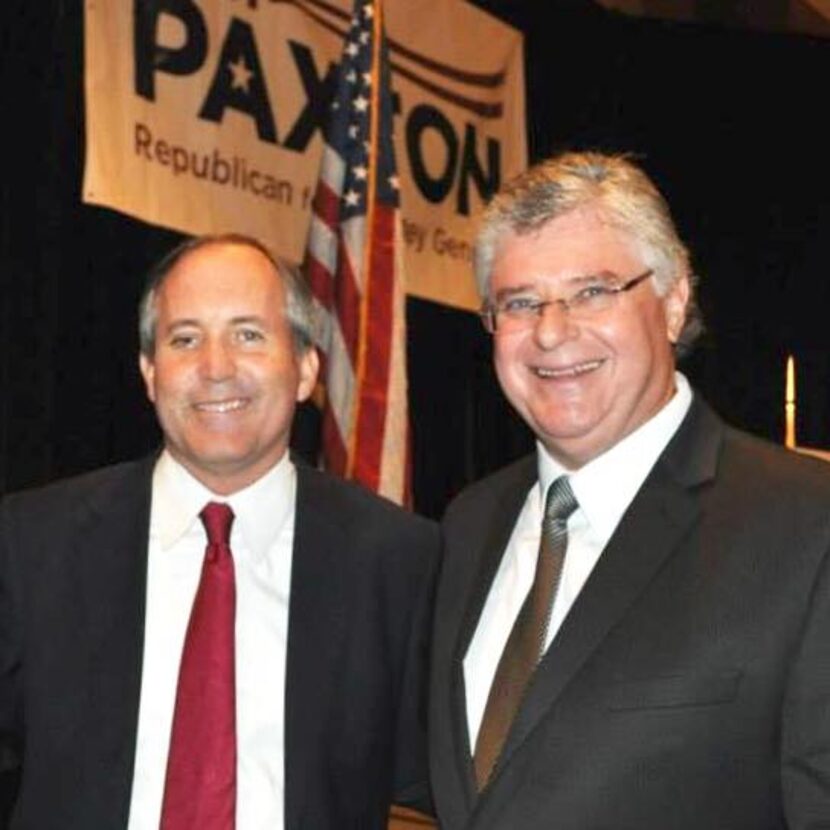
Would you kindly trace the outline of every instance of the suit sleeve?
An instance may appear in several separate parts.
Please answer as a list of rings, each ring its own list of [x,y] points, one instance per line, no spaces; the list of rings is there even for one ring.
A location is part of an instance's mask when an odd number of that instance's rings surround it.
[[[830,826],[830,549],[824,557],[810,600],[809,609],[788,682],[783,708],[781,741],[782,789],[787,826],[796,830],[805,830]]]
[[[393,803],[429,814],[433,813],[428,781],[427,736],[426,718],[428,682],[429,646],[435,582],[439,558],[439,538],[437,526],[424,522],[412,539],[409,554],[418,563],[415,575],[411,575],[415,597],[411,615],[405,664],[402,679],[395,740],[396,752]]]

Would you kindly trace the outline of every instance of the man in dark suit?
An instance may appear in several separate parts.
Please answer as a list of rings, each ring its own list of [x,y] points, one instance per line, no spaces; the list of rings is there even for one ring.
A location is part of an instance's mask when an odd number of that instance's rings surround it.
[[[444,557],[436,602],[430,706],[430,747],[433,794],[442,830],[747,830],[830,827],[830,472],[822,465],[728,428],[675,371],[674,351],[690,337],[692,284],[688,253],[678,237],[665,202],[644,173],[624,158],[588,153],[559,156],[532,169],[504,188],[486,211],[475,251],[486,325],[493,335],[495,369],[504,393],[537,436],[537,452],[461,493],[446,515]]]
[[[9,826],[34,830],[266,828],[385,828],[390,801],[422,806],[427,802],[422,689],[438,529],[367,492],[292,462],[286,448],[295,403],[309,396],[317,373],[307,293],[288,267],[251,238],[224,236],[196,239],[178,248],[152,273],[141,309],[141,370],[164,433],[165,447],[160,456],[99,471],[5,499],[0,510],[0,736],[3,765],[20,767],[20,787]]]

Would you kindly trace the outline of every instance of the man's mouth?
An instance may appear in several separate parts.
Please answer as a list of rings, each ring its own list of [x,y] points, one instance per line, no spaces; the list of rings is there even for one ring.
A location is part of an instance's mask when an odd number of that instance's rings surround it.
[[[603,365],[604,360],[600,359],[576,363],[563,367],[553,368],[538,366],[532,368],[532,371],[537,377],[545,379],[573,379],[596,370]]]
[[[248,406],[250,399],[246,398],[231,398],[229,399],[210,401],[200,401],[193,404],[194,409],[200,412],[222,414],[240,410]]]

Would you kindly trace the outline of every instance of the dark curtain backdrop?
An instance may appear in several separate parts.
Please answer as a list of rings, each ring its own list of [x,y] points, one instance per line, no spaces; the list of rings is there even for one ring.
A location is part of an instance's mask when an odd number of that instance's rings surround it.
[[[783,432],[784,355],[790,350],[798,356],[798,430],[803,443],[830,447],[830,290],[826,276],[830,230],[827,106],[830,41],[628,19],[582,2],[546,0],[480,0],[480,4],[526,32],[529,140],[533,159],[570,146],[634,152],[665,191],[694,256],[709,333],[685,367],[695,384],[729,421],[778,442]],[[151,411],[145,403],[136,367],[135,307],[144,271],[180,236],[79,202],[83,157],[82,0],[5,0],[1,8],[0,51],[3,96],[0,254],[0,493],[146,453],[158,440]],[[475,316],[419,300],[408,301],[411,402],[414,426],[416,508],[436,516],[459,488],[532,446],[527,432],[501,400],[489,365],[490,345]],[[305,410],[296,438],[307,449],[315,418]]]

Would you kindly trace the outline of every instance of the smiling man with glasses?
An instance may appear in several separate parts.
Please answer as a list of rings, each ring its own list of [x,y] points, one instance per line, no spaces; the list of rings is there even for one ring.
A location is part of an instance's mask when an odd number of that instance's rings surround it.
[[[506,186],[486,210],[475,249],[484,325],[492,335],[495,369],[504,394],[537,436],[537,452],[470,488],[451,506],[444,521],[445,551],[434,628],[431,709],[431,755],[434,793],[442,830],[540,830],[750,828],[830,827],[830,508],[829,470],[725,426],[675,369],[675,359],[699,331],[690,258],[661,195],[641,169],[622,157],[570,153],[540,164]]]

